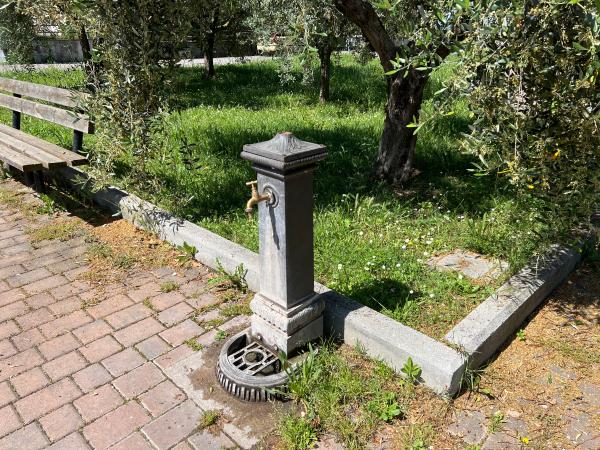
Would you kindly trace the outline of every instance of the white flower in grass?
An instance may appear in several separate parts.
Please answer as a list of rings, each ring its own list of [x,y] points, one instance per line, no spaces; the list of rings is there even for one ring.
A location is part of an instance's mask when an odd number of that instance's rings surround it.
[[[360,235],[358,236],[363,236],[364,234],[363,230],[362,232],[361,230],[358,234]]]
[[[458,274],[458,279],[461,280],[465,277],[461,274]]]
[[[417,261],[418,263],[422,263],[424,261],[422,259],[418,258]]]
[[[342,270],[343,266],[342,264],[338,264],[338,270]]]
[[[406,244],[410,243],[410,239],[405,239],[405,243],[408,243]]]
[[[435,296],[435,294],[434,293],[430,293],[429,296],[430,298],[434,298]]]
[[[414,294],[414,290],[410,290],[409,293],[410,294]]]
[[[380,267],[384,270],[385,270],[388,268],[384,265],[383,265]]]
[[[423,256],[427,257],[428,255],[429,257],[429,253],[425,251],[424,253],[423,251]]]
[[[406,245],[402,245],[401,249],[402,247],[402,250],[406,250],[407,248],[407,246]]]
[[[401,266],[400,262],[399,264],[398,262],[396,265],[397,268],[400,268]]]

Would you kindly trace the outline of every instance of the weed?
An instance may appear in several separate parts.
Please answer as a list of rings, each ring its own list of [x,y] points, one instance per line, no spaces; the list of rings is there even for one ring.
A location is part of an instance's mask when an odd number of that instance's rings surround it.
[[[62,220],[46,224],[38,228],[33,228],[28,230],[30,237],[31,243],[38,243],[47,240],[56,240],[65,241],[85,234],[81,224],[73,220]]]
[[[401,372],[405,374],[407,380],[411,383],[416,383],[419,381],[422,371],[420,367],[414,363],[411,357],[409,357],[403,367],[402,366]]]
[[[127,253],[120,253],[115,255],[112,262],[114,267],[121,269],[130,269],[135,265],[136,261],[135,257]]]
[[[429,448],[430,443],[435,437],[435,432],[433,426],[429,423],[425,423],[421,424],[413,424],[401,430],[400,438],[405,450],[425,450]]]
[[[42,204],[36,208],[36,212],[41,215],[46,214],[50,215],[60,211],[66,210],[61,206],[57,205],[57,203],[51,197],[46,194],[41,193],[43,194],[39,194],[39,198],[42,202]]]
[[[234,317],[242,315],[250,315],[252,312],[248,302],[242,302],[244,303],[239,303],[227,305],[220,309],[220,315],[227,318]]]
[[[243,264],[238,265],[233,273],[227,272],[225,268],[224,268],[221,263],[217,258],[217,271],[220,275],[216,277],[211,279],[209,282],[213,284],[225,284],[230,286],[242,292],[242,293],[246,293],[248,288],[246,277],[248,270],[244,268]]]
[[[158,309],[155,307],[150,298],[145,298],[142,303],[143,303],[143,305],[149,309],[154,312],[158,312]]]
[[[464,449],[467,450],[481,450],[481,446],[474,444],[470,445],[469,445]]]
[[[493,434],[498,432],[502,430],[505,419],[504,414],[500,411],[496,411],[492,416],[490,420],[490,423],[488,427],[488,431]]]
[[[199,351],[204,349],[205,348],[204,345],[198,342],[197,342],[196,338],[191,338],[183,342],[194,351]]]
[[[178,284],[172,281],[167,281],[163,283],[162,283],[160,287],[160,291],[164,293],[168,293],[176,290],[180,287]]]
[[[196,254],[197,254],[197,250],[195,246],[190,245],[186,242],[185,242],[181,245],[176,247],[181,253],[177,258],[179,262],[186,262],[194,259]]]
[[[100,304],[101,300],[94,298],[93,299],[83,300],[81,302],[81,309],[86,309],[97,305]]]
[[[517,331],[517,338],[518,338],[520,342],[521,340],[522,342],[526,341],[526,334],[525,330],[521,329]]]
[[[216,424],[220,418],[222,414],[217,410],[208,410],[203,412],[198,425],[198,430],[202,430]]]
[[[207,329],[211,329],[216,328],[218,327],[226,322],[225,318],[220,317],[214,319],[203,321],[200,323]]]
[[[485,371],[485,366],[478,368],[474,368],[468,364],[462,376],[461,381],[461,388],[466,389],[471,392],[480,393],[492,398],[492,394],[490,390],[486,388],[482,388],[480,387],[482,377]]]
[[[113,252],[110,246],[106,243],[102,241],[95,241],[89,246],[86,253],[90,257],[95,258],[93,257],[107,259],[113,257]]]
[[[217,341],[221,341],[228,337],[229,335],[229,333],[223,330],[219,330],[215,335],[215,340]]]
[[[290,414],[282,419],[279,427],[279,431],[282,439],[282,443],[285,450],[306,450],[313,447],[317,440],[317,433],[310,421],[302,417],[296,417]]]
[[[383,392],[379,396],[372,400],[367,404],[367,408],[376,415],[381,420],[385,422],[389,422],[396,418],[404,415],[404,411],[400,406],[397,400],[397,395],[392,392]]]

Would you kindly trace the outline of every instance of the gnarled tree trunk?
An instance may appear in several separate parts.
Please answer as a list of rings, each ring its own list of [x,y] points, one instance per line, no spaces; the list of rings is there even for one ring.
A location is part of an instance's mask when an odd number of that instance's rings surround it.
[[[386,106],[384,127],[380,142],[379,151],[375,166],[375,174],[378,178],[395,185],[405,183],[411,176],[417,137],[414,133],[414,128],[408,127],[419,115],[423,97],[423,93],[428,77],[416,71],[412,71],[405,78],[403,73],[389,76],[388,81],[388,102]]]
[[[206,78],[212,78],[215,76],[214,57],[215,35],[212,31],[206,35],[204,45],[204,66],[205,70],[204,74]]]

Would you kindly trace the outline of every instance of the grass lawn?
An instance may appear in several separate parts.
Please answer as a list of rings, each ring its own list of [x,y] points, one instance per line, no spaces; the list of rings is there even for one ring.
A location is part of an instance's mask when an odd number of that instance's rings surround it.
[[[463,100],[456,100],[454,116],[441,118],[419,132],[416,166],[421,172],[402,192],[374,182],[370,176],[382,128],[386,85],[378,61],[362,64],[345,55],[334,65],[331,103],[319,104],[316,86],[279,83],[276,62],[271,61],[219,67],[216,80],[202,80],[200,69],[180,69],[166,131],[155,137],[157,150],[146,166],[154,181],[151,186],[142,189],[126,177],[132,160],[123,157],[114,176],[116,183],[173,212],[253,250],[257,250],[257,223],[248,221],[243,210],[250,193],[245,182],[256,178],[249,164],[238,156],[243,145],[270,139],[280,131],[292,131],[302,139],[327,145],[329,154],[316,173],[315,256],[317,280],[412,327],[439,338],[487,296],[502,280],[484,286],[452,273],[440,273],[425,264],[431,256],[459,248],[471,250],[510,262],[512,272],[522,266],[546,242],[549,229],[538,217],[532,199],[517,198],[500,178],[473,176],[470,170],[472,157],[461,152],[461,133],[468,131],[469,112]],[[51,71],[3,75],[75,89],[84,83],[81,70]],[[22,120],[24,130],[70,148],[70,131],[29,118]],[[453,69],[449,63],[436,71],[427,92],[428,99]],[[426,100],[423,115],[431,115],[434,106]],[[10,112],[2,112],[1,121],[10,123]],[[84,146],[92,150],[96,140],[86,139]]]

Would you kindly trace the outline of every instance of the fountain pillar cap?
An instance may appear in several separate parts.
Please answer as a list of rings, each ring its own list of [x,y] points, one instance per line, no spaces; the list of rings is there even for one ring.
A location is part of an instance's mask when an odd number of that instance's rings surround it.
[[[286,173],[307,167],[311,167],[326,157],[326,147],[322,145],[300,140],[290,132],[283,132],[278,134],[271,140],[258,143],[244,145],[241,157],[252,162],[257,166],[265,167],[279,172]]]

